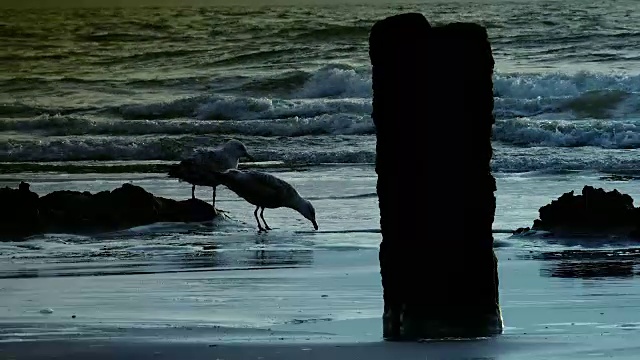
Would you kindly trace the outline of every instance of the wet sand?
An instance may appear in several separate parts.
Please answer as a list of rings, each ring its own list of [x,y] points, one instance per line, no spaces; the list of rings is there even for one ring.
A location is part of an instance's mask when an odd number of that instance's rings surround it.
[[[236,289],[234,297],[252,299],[253,303],[240,303],[230,318],[243,316],[250,319],[260,313],[285,318],[279,311],[299,311],[299,320],[264,326],[223,326],[206,323],[205,319],[171,320],[173,310],[164,305],[164,311],[154,307],[154,291],[143,295],[157,319],[152,321],[139,314],[136,323],[100,321],[88,311],[74,319],[69,318],[63,302],[56,304],[56,312],[38,319],[21,317],[28,322],[11,322],[5,317],[0,334],[0,359],[222,359],[226,360],[241,359],[482,359],[636,359],[640,351],[640,287],[634,274],[622,275],[598,270],[617,266],[614,261],[607,267],[601,267],[595,251],[583,259],[544,259],[534,253],[506,246],[497,248],[501,277],[501,298],[506,327],[503,335],[488,339],[439,341],[420,343],[394,343],[381,341],[381,319],[370,315],[357,319],[348,316],[323,319],[321,312],[326,309],[337,314],[344,309],[348,292],[330,292],[350,286],[336,281],[333,275],[317,268],[297,269],[307,276],[308,290],[314,287],[328,294],[327,298],[300,290],[300,285],[291,277],[288,285],[277,276],[278,271],[292,273],[290,269],[260,270],[275,280],[267,286],[291,302],[284,310],[269,304],[271,292],[248,294]],[[124,290],[137,281],[134,275],[92,277],[96,288],[78,288],[90,292],[102,286],[114,286],[115,282],[129,278],[131,282],[119,283]],[[363,278],[376,279],[376,267],[361,269]],[[198,272],[173,273],[174,275],[193,282]],[[376,250],[369,250],[360,255],[364,258],[375,258]],[[220,314],[221,310],[210,304],[206,307],[214,314]],[[155,274],[170,286],[171,282],[166,274]],[[367,292],[361,287],[350,299]],[[372,291],[379,285],[374,280],[368,285]],[[252,278],[251,271],[243,270],[243,277]],[[202,275],[215,278],[215,273],[203,271]],[[580,271],[586,267],[593,269],[589,275]],[[67,309],[78,309],[78,304],[70,303]],[[223,284],[212,280],[214,290]],[[117,296],[128,297],[133,295],[125,291]],[[370,299],[376,305],[381,307],[381,300]],[[606,250],[602,257],[616,256]],[[340,256],[332,253],[332,261],[343,263],[335,258]],[[262,302],[265,307],[251,310]],[[233,313],[233,307],[225,307],[226,311]],[[235,283],[242,284],[242,279],[236,278]],[[235,276],[231,270],[226,278]]]
[[[267,359],[524,359],[636,359],[640,353],[640,286],[639,273],[640,245],[623,240],[595,239],[587,241],[518,237],[495,233],[495,249],[499,260],[500,298],[506,327],[503,335],[487,340],[402,344],[382,342],[382,294],[377,256],[380,234],[375,231],[379,220],[375,195],[375,174],[372,168],[324,168],[308,172],[286,172],[281,175],[312,196],[322,218],[321,232],[309,231],[309,224],[283,210],[268,213],[275,231],[257,236],[250,206],[221,189],[218,203],[235,218],[224,223],[188,225],[164,224],[94,237],[50,235],[20,243],[0,243],[0,359]],[[514,176],[498,178],[496,229],[530,225],[539,207],[567,190],[579,189],[585,183],[619,189],[639,199],[634,182],[605,182],[589,175],[577,179],[556,175],[532,177]],[[32,187],[44,192],[62,188],[99,190],[112,187],[123,180],[82,176],[64,181],[49,175],[49,180],[34,181]],[[134,180],[162,196],[185,198],[190,189],[156,175]]]
[[[569,359],[637,359],[640,348],[637,344],[637,336],[624,336],[601,338],[590,336],[544,336],[540,335],[522,336],[502,335],[492,339],[412,343],[372,342],[350,343],[303,343],[287,342],[277,343],[215,344],[216,343],[175,341],[168,339],[161,341],[101,340],[66,340],[31,342],[18,342],[3,344],[0,348],[0,356],[4,359],[29,360],[34,359],[90,359],[94,360],[111,359],[205,359],[234,360],[261,359],[265,360],[278,359],[373,359],[467,360],[471,359],[482,360],[498,359],[505,360],[540,359],[552,360]]]

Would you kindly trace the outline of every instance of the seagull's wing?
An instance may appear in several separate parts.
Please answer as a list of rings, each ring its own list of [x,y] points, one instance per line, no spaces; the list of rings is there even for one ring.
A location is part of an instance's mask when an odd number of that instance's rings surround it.
[[[196,162],[201,166],[206,169],[220,172],[231,168],[235,168],[237,165],[234,161],[234,159],[223,151],[216,149],[215,150],[199,152],[195,157]]]
[[[222,184],[250,203],[259,206],[274,208],[290,205],[292,199],[296,199],[297,193],[293,187],[284,181],[272,175],[265,173],[251,170],[243,171],[234,170],[224,172],[219,175]]]
[[[181,161],[177,164],[170,165],[168,173],[169,177],[184,179],[190,174],[197,165],[192,158],[188,158]]]
[[[245,171],[246,176],[250,177],[254,183],[258,184],[265,189],[269,189],[279,194],[283,197],[288,198],[298,195],[297,191],[290,184],[283,180],[273,175],[266,173],[252,170]]]

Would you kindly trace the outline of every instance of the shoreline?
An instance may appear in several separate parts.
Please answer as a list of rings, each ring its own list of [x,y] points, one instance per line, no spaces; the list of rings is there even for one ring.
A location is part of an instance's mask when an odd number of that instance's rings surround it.
[[[310,342],[304,343],[287,340],[276,343],[261,343],[251,342],[236,344],[220,344],[205,341],[199,342],[185,340],[165,339],[156,341],[134,340],[67,340],[39,341],[36,346],[31,342],[0,343],[0,356],[9,359],[21,360],[63,358],[68,359],[91,359],[96,360],[117,358],[122,359],[215,359],[234,360],[259,359],[263,360],[278,359],[350,359],[411,359],[430,360],[439,359],[455,360],[484,359],[517,360],[524,359],[531,360],[608,359],[612,358],[624,360],[637,358],[637,338],[625,337],[610,338],[545,336],[536,335],[528,336],[511,336],[499,335],[493,338],[483,339],[414,342],[399,343],[395,342],[377,341],[342,343],[316,343]]]

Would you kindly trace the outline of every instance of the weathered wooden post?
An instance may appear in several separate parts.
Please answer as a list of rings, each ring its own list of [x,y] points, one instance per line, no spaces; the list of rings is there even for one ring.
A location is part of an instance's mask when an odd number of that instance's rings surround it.
[[[491,335],[502,332],[502,319],[499,305],[497,263],[493,248],[492,224],[495,210],[495,180],[490,172],[493,99],[492,75],[494,63],[485,28],[463,22],[433,28],[421,14],[409,13],[390,17],[380,21],[373,26],[369,38],[373,83],[373,118],[377,131],[376,166],[382,240],[379,256],[384,297],[384,338],[392,340],[451,337],[471,337]]]

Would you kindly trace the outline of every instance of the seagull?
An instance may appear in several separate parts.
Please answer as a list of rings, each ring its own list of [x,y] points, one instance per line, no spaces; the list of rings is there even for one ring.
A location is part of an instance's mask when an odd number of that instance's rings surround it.
[[[230,169],[237,169],[240,158],[244,157],[252,161],[254,160],[248,153],[247,149],[243,143],[235,139],[231,139],[224,144],[207,151],[201,150],[197,151],[190,157],[181,161],[179,164],[171,165],[168,174],[172,178],[177,178],[181,181],[186,181],[192,185],[192,199],[195,199],[195,186],[210,186],[213,188],[212,195],[212,205],[215,210],[216,187],[218,184],[211,172],[221,172]]]
[[[271,230],[264,218],[263,214],[265,208],[276,208],[285,207],[290,208],[298,212],[307,219],[312,222],[314,229],[318,231],[318,226],[315,219],[315,210],[312,204],[307,200],[300,196],[298,192],[287,182],[273,175],[267,173],[254,170],[246,170],[230,169],[215,175],[216,180],[222,185],[226,187],[251,204],[256,206],[254,216],[258,224],[259,233],[263,231]],[[258,218],[258,210],[260,210],[260,217],[264,223],[265,227],[263,228]]]

